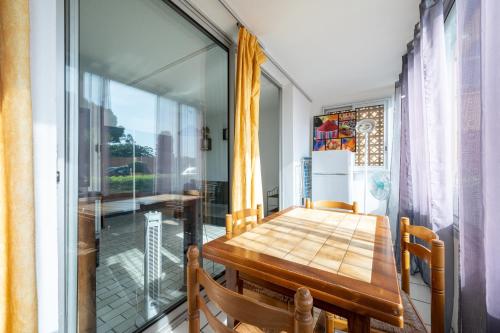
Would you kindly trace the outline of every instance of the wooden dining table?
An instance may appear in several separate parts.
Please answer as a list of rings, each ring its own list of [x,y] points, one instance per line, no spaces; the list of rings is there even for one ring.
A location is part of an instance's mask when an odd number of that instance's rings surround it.
[[[268,288],[291,295],[302,285],[310,289],[316,307],[347,319],[350,332],[370,332],[370,318],[374,318],[399,327],[403,327],[403,308],[395,262],[388,218],[384,216],[367,215],[296,207],[291,207],[265,218],[254,228],[228,240],[225,235],[203,245],[203,257],[226,266],[226,283],[228,287],[237,290],[236,283],[238,274],[262,283]]]

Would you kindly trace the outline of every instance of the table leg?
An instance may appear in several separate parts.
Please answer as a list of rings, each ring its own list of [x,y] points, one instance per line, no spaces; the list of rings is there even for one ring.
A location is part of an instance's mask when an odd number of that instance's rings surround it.
[[[352,314],[348,320],[348,330],[349,332],[364,333],[369,333],[370,331],[370,317],[364,316],[357,314]]]
[[[226,266],[225,273],[226,284],[226,288],[227,288],[234,291],[238,291],[238,272],[235,270]],[[228,316],[227,319],[227,326],[232,329],[235,325],[236,324],[234,318]]]

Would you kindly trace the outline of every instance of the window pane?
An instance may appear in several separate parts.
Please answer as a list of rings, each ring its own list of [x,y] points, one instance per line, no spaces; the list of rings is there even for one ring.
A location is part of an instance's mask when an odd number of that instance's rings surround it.
[[[368,135],[368,166],[384,167],[385,163],[385,114],[384,105],[375,105],[360,107],[358,107],[354,106],[331,108],[325,110],[325,114],[339,114],[345,112],[349,112],[353,110],[356,114],[356,121],[358,122],[364,119],[371,119],[375,120],[376,125],[374,130]],[[355,164],[357,166],[364,166],[365,162],[365,135],[360,133],[356,133],[356,141]]]
[[[384,109],[384,105],[376,105],[374,106],[356,108],[357,117],[357,121],[365,119],[373,119],[376,123],[375,129],[368,135],[368,166],[384,166],[385,154],[385,132]],[[356,149],[356,166],[363,166],[365,163],[365,135],[358,133],[356,138],[357,142]]]
[[[261,90],[259,105],[259,144],[261,168],[263,192],[264,196],[264,215],[266,216],[279,211],[279,198],[280,194],[279,187],[279,178],[280,134],[279,130],[280,126],[280,114],[281,92],[280,88],[264,75],[261,75]]]
[[[161,0],[134,1],[130,0],[88,0],[80,2],[80,90],[79,131],[78,318],[79,331],[128,332],[137,329],[160,313],[173,307],[185,297],[185,252],[189,244],[198,245],[225,234],[224,218],[228,210],[228,139],[222,135],[228,127],[228,52]],[[213,275],[222,273],[222,266],[204,260],[204,268]]]

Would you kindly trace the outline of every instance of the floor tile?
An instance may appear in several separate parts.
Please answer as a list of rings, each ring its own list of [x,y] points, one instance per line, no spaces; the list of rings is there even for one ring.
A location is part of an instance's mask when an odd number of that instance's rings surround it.
[[[431,302],[431,292],[430,287],[426,286],[428,285],[423,285],[414,283],[410,283],[410,298],[413,299],[424,302],[429,303]]]
[[[410,275],[410,282],[413,283],[422,285],[427,286],[423,280],[420,274],[421,273],[416,273],[418,274]]]
[[[144,305],[144,292],[143,288],[144,280],[143,272],[144,268],[144,235],[143,214],[137,213],[135,214],[126,214],[105,219],[106,226],[101,233],[99,257],[99,266],[96,271],[97,289],[96,309],[100,331],[121,333],[133,331],[145,322],[143,311]],[[182,265],[183,234],[182,225],[178,220],[171,218],[164,221],[162,233],[162,271],[161,292],[163,307],[166,307],[185,295],[184,291],[180,290],[183,284],[183,272]],[[203,232],[203,241],[206,242],[226,234],[224,226],[204,225]],[[203,265],[210,274],[217,274],[225,269],[222,265],[207,262]]]
[[[216,318],[224,324],[227,325],[227,317],[226,313],[222,312],[218,314]]]
[[[425,324],[430,324],[431,322],[430,304],[416,300],[412,300],[412,302],[420,315]]]
[[[189,322],[185,321],[177,327],[171,332],[175,333],[187,333],[188,331],[188,323]]]
[[[202,330],[201,329],[202,333],[215,333],[215,332],[211,327],[207,325],[208,326],[205,326]]]

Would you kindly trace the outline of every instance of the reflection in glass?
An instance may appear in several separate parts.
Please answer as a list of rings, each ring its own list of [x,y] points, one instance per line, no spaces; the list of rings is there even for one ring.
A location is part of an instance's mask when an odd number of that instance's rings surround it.
[[[223,139],[223,130],[228,127],[227,69],[228,53],[171,8],[160,0],[134,1],[106,1],[89,0],[80,3],[80,90],[79,135],[78,314],[79,332],[127,332],[136,330],[156,315],[174,306],[185,297],[185,252],[189,244],[201,244],[224,234],[224,217],[228,210],[228,141]],[[222,266],[204,260],[205,269],[215,275],[222,271]]]

